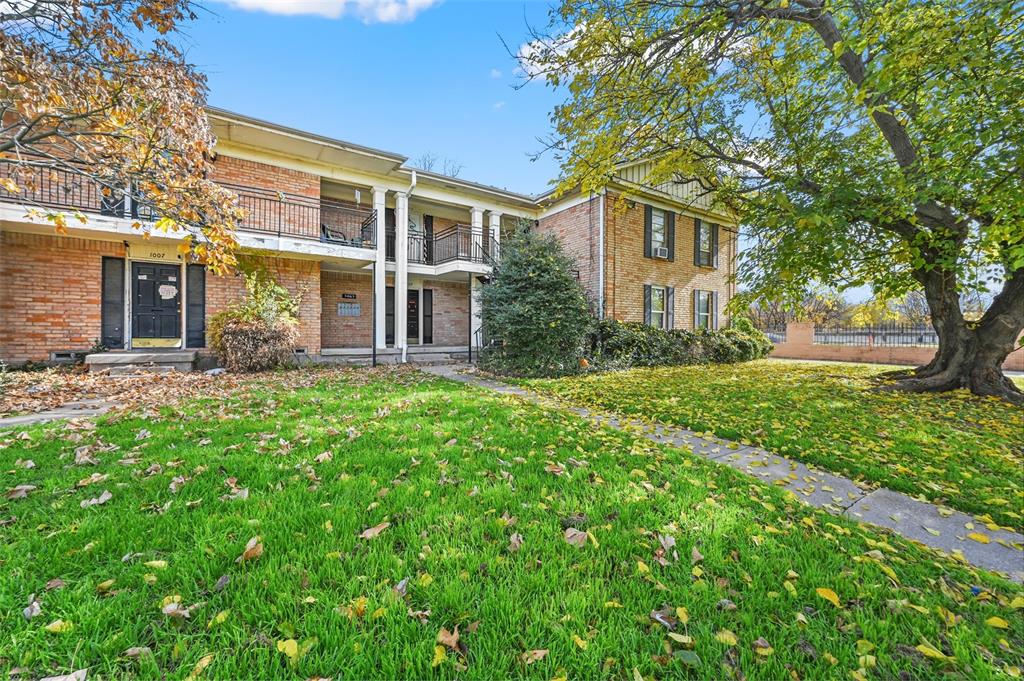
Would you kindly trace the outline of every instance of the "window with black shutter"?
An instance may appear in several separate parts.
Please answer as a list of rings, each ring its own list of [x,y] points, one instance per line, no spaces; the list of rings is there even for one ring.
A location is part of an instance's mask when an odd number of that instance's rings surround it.
[[[125,292],[125,262],[124,258],[103,257],[102,262],[101,329],[101,342],[107,349],[120,349],[124,347]]]
[[[186,269],[186,348],[202,348],[206,346],[205,333],[205,299],[206,267],[200,264],[187,264]]]
[[[703,267],[718,267],[718,236],[719,226],[695,218],[694,225],[694,264]]]
[[[423,324],[422,335],[424,344],[433,344],[433,339],[432,335],[433,315],[432,289],[423,288],[422,293],[422,310]]]

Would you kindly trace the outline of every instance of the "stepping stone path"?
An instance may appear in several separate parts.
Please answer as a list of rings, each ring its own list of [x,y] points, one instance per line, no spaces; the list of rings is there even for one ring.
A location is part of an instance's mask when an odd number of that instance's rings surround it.
[[[889,529],[900,535],[981,568],[1003,573],[1016,582],[1024,582],[1024,535],[989,525],[967,514],[926,502],[886,488],[868,488],[848,479],[772,453],[760,448],[675,427],[621,418],[562,403],[530,391],[476,375],[469,365],[422,366],[423,371],[459,382],[522,398],[543,406],[572,412],[600,426],[606,426],[634,434],[664,445],[690,449],[693,453],[719,464],[726,465],[771,484],[784,486],[809,505],[859,521]]]

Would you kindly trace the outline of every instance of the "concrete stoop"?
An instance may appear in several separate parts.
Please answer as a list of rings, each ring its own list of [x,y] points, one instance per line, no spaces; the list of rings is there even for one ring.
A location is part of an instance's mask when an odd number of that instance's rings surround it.
[[[154,352],[132,351],[110,352],[86,355],[85,362],[90,372],[104,371],[113,376],[121,376],[145,373],[166,373],[174,371],[189,372],[195,368],[198,352],[193,350],[183,351],[174,350]]]
[[[465,346],[423,346],[407,348],[405,361],[421,365],[444,365],[467,362],[468,354]],[[334,348],[321,350],[320,361],[330,363],[357,366],[362,366],[370,364],[373,358],[371,350],[367,348]],[[398,364],[401,360],[401,352],[392,348],[377,351],[376,356],[377,364]]]

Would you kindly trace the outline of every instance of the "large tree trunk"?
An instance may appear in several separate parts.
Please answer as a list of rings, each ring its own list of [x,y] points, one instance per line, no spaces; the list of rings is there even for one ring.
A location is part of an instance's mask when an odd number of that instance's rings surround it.
[[[953,277],[932,272],[921,277],[932,314],[932,324],[939,338],[939,347],[932,361],[914,371],[912,375],[890,384],[891,389],[926,392],[965,388],[976,394],[997,396],[1024,407],[1024,393],[1002,372],[1002,364],[1015,347],[1024,325],[1024,271],[1019,271],[1008,280],[980,321],[972,323],[964,319]]]

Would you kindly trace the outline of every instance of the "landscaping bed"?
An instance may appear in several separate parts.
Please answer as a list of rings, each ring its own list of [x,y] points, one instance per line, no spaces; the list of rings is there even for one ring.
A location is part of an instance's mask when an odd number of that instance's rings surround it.
[[[1024,411],[996,398],[979,398],[966,391],[932,394],[876,391],[880,374],[892,368],[840,363],[796,363],[769,360],[738,364],[643,369],[553,380],[525,381],[530,388],[577,404],[651,421],[677,425],[750,444],[875,485],[881,485],[978,515],[982,522],[991,522],[1020,531],[1024,530]]]
[[[232,678],[445,678],[468,677],[594,678],[1000,678],[1021,668],[1024,594],[1019,587],[860,525],[806,507],[781,490],[690,455],[578,419],[410,370],[322,370],[304,387],[277,373],[209,399],[185,401],[146,416],[148,408],[101,419],[98,426],[52,425],[0,433],[0,469],[7,498],[0,503],[0,666],[33,677],[88,668],[91,677]]]

